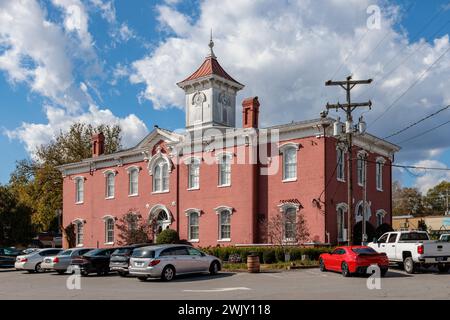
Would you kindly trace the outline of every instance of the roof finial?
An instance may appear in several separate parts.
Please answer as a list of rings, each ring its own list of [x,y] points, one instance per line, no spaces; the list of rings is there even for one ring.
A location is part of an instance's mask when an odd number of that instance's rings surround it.
[[[213,38],[213,32],[211,27],[210,40],[209,44],[210,52],[210,57],[211,57],[215,59],[216,57],[213,50],[214,45]]]

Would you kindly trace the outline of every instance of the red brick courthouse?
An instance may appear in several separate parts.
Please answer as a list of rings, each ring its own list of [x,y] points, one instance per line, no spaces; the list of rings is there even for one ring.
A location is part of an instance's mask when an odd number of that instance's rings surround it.
[[[157,127],[137,145],[129,149],[108,155],[104,155],[104,138],[101,133],[93,137],[91,158],[59,168],[63,175],[63,226],[74,224],[77,246],[104,247],[117,245],[118,233],[117,220],[132,209],[154,225],[156,234],[167,227],[177,230],[181,238],[199,246],[206,246],[268,243],[268,221],[275,215],[303,215],[310,234],[308,243],[321,244],[329,243],[334,244],[345,241],[347,232],[347,184],[346,151],[333,135],[333,119],[327,118],[300,121],[266,128],[259,128],[259,109],[263,107],[256,97],[245,99],[240,107],[236,107],[236,93],[245,87],[230,76],[219,64],[211,47],[211,53],[196,72],[178,84],[186,95],[186,131],[177,133]],[[391,223],[391,162],[399,147],[366,133],[354,137],[353,160],[366,155],[368,162],[354,160],[354,202],[351,211],[355,225],[362,220],[364,174],[367,178],[367,218],[374,227],[383,223]],[[242,118],[242,127],[236,125],[236,118]],[[289,238],[289,226],[286,226],[285,238]]]

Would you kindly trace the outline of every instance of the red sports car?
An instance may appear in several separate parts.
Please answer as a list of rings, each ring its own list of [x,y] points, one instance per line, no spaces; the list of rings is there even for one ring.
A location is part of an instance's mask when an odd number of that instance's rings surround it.
[[[366,274],[369,266],[376,265],[380,268],[381,276],[384,276],[388,270],[389,261],[385,253],[378,253],[370,247],[364,246],[343,246],[335,248],[332,253],[327,253],[321,254],[319,260],[320,270],[323,272],[328,270],[341,272],[344,277],[347,277],[354,273],[362,274]]]

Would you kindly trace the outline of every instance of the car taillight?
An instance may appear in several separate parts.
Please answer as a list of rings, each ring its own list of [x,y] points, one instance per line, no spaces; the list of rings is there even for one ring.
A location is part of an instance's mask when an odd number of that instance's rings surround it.
[[[417,248],[417,253],[420,254],[424,254],[424,246],[423,245],[419,245]]]
[[[152,260],[149,264],[149,266],[154,266],[160,263],[160,260]]]
[[[20,262],[26,262],[29,260],[26,258],[22,258],[21,257]]]
[[[53,259],[53,263],[59,263],[59,259],[60,258],[56,257]]]

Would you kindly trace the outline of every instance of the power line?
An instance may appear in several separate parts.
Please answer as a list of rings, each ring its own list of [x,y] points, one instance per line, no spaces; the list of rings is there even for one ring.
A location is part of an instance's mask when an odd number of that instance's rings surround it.
[[[341,69],[347,62],[348,60],[355,50],[356,47],[359,47],[360,44],[365,37],[366,37],[370,30],[368,27],[367,30],[362,37],[358,40],[357,45],[356,43],[353,49],[349,52],[344,60],[340,65],[336,71],[333,74],[331,78],[332,79],[334,78]]]
[[[384,139],[388,139],[392,137],[400,134],[406,131],[424,121],[432,117],[449,108],[450,108],[450,105],[445,106],[447,107],[442,108],[435,112],[415,122],[400,130],[399,130],[388,136],[383,138]]]
[[[381,114],[372,122],[370,126],[374,124],[381,118],[391,109],[392,109],[394,105],[406,95],[409,91],[410,90],[417,85],[428,72],[430,70],[450,51],[450,47],[442,53],[419,77],[399,96],[384,110],[382,114]]]
[[[408,139],[402,141],[397,144],[402,144],[410,141],[420,137],[427,134],[444,126],[450,123],[450,120],[423,132]]]
[[[390,34],[391,29],[389,29],[386,33],[384,37],[383,37],[363,60],[359,63],[357,67],[353,73],[356,74],[357,74],[357,72],[360,68],[362,64],[366,62],[366,61],[380,46],[388,37]],[[418,0],[416,0],[412,2],[412,3],[407,9],[405,12],[405,14],[409,13],[413,7],[417,4]]]
[[[410,169],[425,170],[444,171],[450,171],[450,168],[446,168],[430,167],[420,166],[404,165],[389,163],[385,163],[384,166],[389,166],[393,167]],[[378,162],[371,160],[365,160],[365,162],[376,164]],[[450,121],[448,121],[449,122],[450,124]]]
[[[380,68],[373,78],[379,80],[385,79],[389,76],[408,60],[410,58],[419,51],[425,47],[429,43],[424,42],[403,59],[403,60],[387,73],[386,73],[379,79],[378,78],[381,74],[384,68]],[[399,50],[396,53],[384,66],[385,67],[389,66],[400,54],[403,50],[409,46],[410,42],[408,42]],[[433,20],[438,16],[444,11],[440,11],[432,17],[432,19],[424,26],[420,32],[415,35],[419,36],[422,32],[426,30]],[[449,20],[430,36],[430,38],[433,38],[449,24],[450,20]],[[356,97],[359,98],[366,93],[375,89],[373,88],[368,88]],[[418,40],[419,39],[415,39],[411,42]]]

